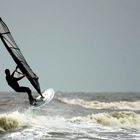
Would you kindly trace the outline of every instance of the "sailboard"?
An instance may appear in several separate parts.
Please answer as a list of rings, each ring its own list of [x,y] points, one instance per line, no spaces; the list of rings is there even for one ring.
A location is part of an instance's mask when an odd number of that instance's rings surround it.
[[[23,55],[21,52],[21,51],[16,43],[13,38],[10,32],[10,31],[7,26],[0,17],[0,37],[4,45],[11,56],[15,62],[22,73],[26,75],[27,78],[38,93],[41,93],[41,91],[38,79],[39,79],[38,77],[33,71],[28,64]]]
[[[42,94],[44,98],[41,98],[40,94],[36,99],[36,103],[33,105],[30,106],[33,108],[39,108],[49,103],[53,98],[55,94],[55,93],[54,89],[50,88],[50,89],[45,90]]]

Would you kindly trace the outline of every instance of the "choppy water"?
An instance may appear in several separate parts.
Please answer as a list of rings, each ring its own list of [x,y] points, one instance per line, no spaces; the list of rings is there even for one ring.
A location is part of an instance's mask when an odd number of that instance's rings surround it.
[[[140,140],[140,93],[87,93],[83,92],[73,93],[56,92],[54,99],[47,105],[38,109],[31,109],[28,104],[27,95],[23,93],[18,94],[14,93],[4,93],[0,92],[0,133],[1,140],[56,140],[119,140]]]

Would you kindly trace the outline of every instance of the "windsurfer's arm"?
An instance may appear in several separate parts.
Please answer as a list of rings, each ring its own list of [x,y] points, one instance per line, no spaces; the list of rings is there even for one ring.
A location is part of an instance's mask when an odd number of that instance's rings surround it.
[[[16,78],[17,80],[18,81],[25,77],[26,76],[22,76],[18,78]]]
[[[17,72],[19,74],[23,76],[20,77],[15,79],[20,80],[23,79],[21,78],[27,77],[27,75],[17,70],[19,68],[18,65],[13,73]],[[28,77],[29,77],[30,76],[28,76]]]
[[[18,67],[16,67],[16,68],[11,75],[12,76],[14,76],[15,72],[16,72]]]

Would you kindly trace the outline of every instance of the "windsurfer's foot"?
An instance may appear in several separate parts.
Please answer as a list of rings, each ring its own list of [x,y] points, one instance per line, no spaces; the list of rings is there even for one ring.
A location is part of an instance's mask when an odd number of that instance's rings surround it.
[[[36,101],[34,101],[30,103],[31,106],[35,106],[36,105]]]
[[[35,99],[32,100],[35,102],[37,102],[37,100]]]
[[[40,100],[41,98],[41,100],[42,102],[45,97],[41,96]]]
[[[30,101],[30,105],[36,105],[36,101],[37,103],[36,99],[34,99]]]
[[[41,99],[42,99],[46,98],[42,95],[41,94]]]

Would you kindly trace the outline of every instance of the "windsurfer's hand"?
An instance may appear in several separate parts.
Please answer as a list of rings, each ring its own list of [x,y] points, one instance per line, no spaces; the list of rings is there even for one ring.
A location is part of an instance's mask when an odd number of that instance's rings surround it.
[[[18,68],[18,66],[16,66],[16,71]]]

